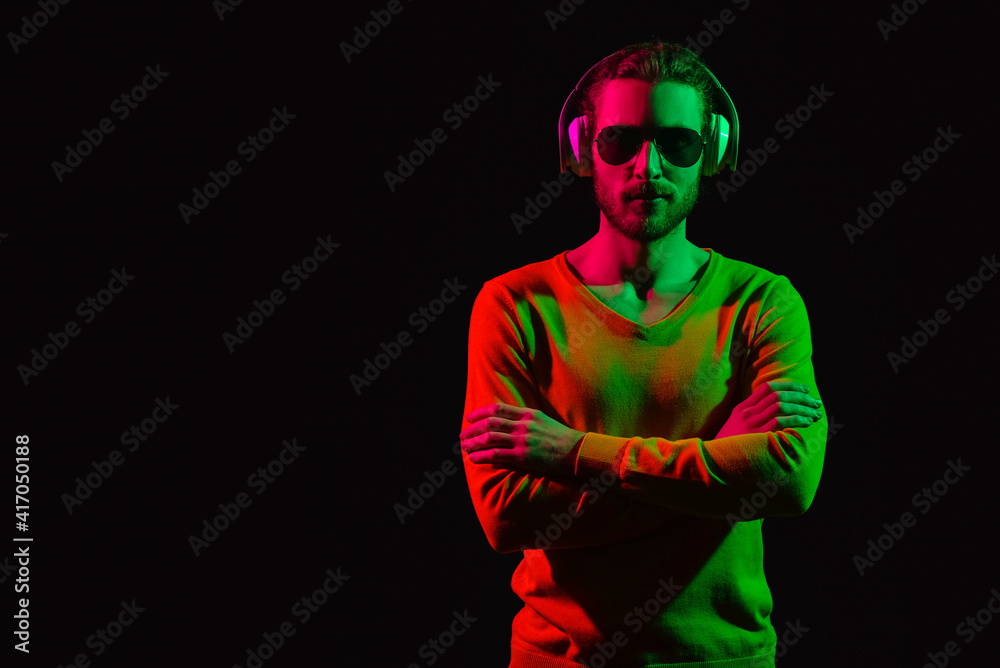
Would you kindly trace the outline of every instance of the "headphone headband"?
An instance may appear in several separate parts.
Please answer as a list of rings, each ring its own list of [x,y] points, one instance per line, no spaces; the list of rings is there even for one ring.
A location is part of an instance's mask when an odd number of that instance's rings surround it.
[[[715,85],[714,100],[722,113],[711,113],[709,135],[706,139],[705,152],[702,165],[702,174],[709,176],[717,174],[726,169],[734,170],[737,163],[739,125],[736,110],[730,97],[712,72],[702,65]],[[584,143],[588,140],[585,116],[579,114],[583,83],[588,80],[594,70],[619,52],[615,51],[592,66],[580,79],[564,103],[559,118],[559,128],[560,174],[570,169],[578,176],[592,176],[592,165],[580,163]]]

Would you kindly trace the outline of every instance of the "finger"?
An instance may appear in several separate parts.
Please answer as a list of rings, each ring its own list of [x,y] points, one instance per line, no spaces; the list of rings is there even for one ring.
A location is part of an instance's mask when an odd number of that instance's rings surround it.
[[[502,415],[506,405],[502,403],[496,403],[492,404],[488,404],[475,409],[465,416],[465,421],[471,424],[476,422],[484,418],[499,414]]]
[[[512,418],[517,419],[527,409],[517,406],[499,402],[491,404],[485,405],[474,410],[465,416],[465,421],[471,424],[483,418],[492,416]]]
[[[779,392],[768,396],[765,402],[751,410],[749,415],[754,415],[763,422],[781,415],[803,415],[815,418],[819,417],[818,411],[821,407],[821,402],[798,392]]]
[[[520,459],[514,450],[493,448],[478,451],[469,454],[470,461],[475,464],[516,464],[520,462]]]
[[[469,453],[469,458],[472,463],[477,464],[485,464],[497,462],[496,456],[497,450],[493,449],[487,449]]]
[[[785,403],[793,403],[805,406],[817,407],[822,405],[822,401],[815,397],[810,396],[809,394],[797,391],[781,391],[774,394],[778,401]]]
[[[815,407],[795,403],[783,402],[776,402],[770,406],[763,412],[762,416],[765,420],[781,416],[800,415],[814,419],[818,419],[821,414]]]
[[[760,386],[747,401],[755,407],[755,411],[760,414],[763,409],[781,400],[794,401],[801,400],[800,403],[807,403],[810,399],[808,393],[809,388],[803,384],[792,381],[771,381]]]
[[[770,381],[762,385],[768,387],[771,392],[788,391],[794,391],[806,393],[808,394],[812,389],[801,383],[794,381]]]
[[[466,440],[487,432],[496,431],[509,433],[513,431],[515,423],[500,417],[488,416],[483,416],[460,433],[460,440]]]
[[[473,439],[485,440],[489,440],[491,433],[498,438],[515,432],[517,423],[502,418],[492,417],[486,417],[469,426],[460,433],[460,439],[463,443]]]
[[[802,428],[810,426],[815,421],[808,417],[796,415],[790,416],[782,416],[774,419],[767,427],[767,431],[775,431],[788,428],[793,428],[798,427]]]
[[[512,435],[493,431],[490,431],[466,440],[461,443],[462,450],[469,453],[492,449],[511,449],[514,445],[514,441]]]
[[[758,386],[744,402],[749,406],[757,405],[762,403],[766,404],[765,399],[770,395],[776,392],[781,391],[798,390],[800,391],[806,387],[794,381],[769,381]]]

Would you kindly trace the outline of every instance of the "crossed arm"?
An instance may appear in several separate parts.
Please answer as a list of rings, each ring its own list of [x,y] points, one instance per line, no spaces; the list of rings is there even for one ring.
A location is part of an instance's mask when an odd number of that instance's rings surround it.
[[[533,380],[530,360],[517,331],[517,314],[497,301],[480,304],[477,298],[470,335],[470,386],[461,436],[464,463],[477,514],[494,549],[507,553],[523,549],[568,511],[575,519],[552,549],[580,547],[610,543],[650,531],[680,513],[719,518],[731,516],[743,500],[767,486],[773,490],[759,514],[787,516],[803,513],[816,491],[822,464],[827,420],[817,412],[819,403],[800,380],[812,378],[811,360],[757,359],[753,375],[747,382],[754,390],[736,407],[714,439],[623,438],[572,429],[541,410],[545,404]]]
[[[475,409],[464,418],[470,425],[460,433],[461,446],[472,465],[508,468],[545,477],[593,478],[597,472],[581,465],[579,455],[586,433],[566,426],[537,409],[494,402]],[[707,450],[710,462],[732,456],[732,452],[720,455],[720,451],[735,450],[744,465],[753,465],[753,457],[742,451],[761,445],[731,437],[778,432],[790,427],[807,427],[822,418],[821,401],[808,395],[809,388],[793,381],[771,381],[762,385],[734,409],[727,422],[713,441],[669,442],[658,439],[613,439],[610,444],[622,443],[619,447],[627,448],[632,440],[648,441],[636,447],[654,451],[662,458],[683,458],[682,450]],[[763,513],[778,516],[794,516],[804,512],[814,492],[805,491],[809,500],[802,501],[801,482],[791,481],[788,475],[780,471],[771,476],[759,475],[745,481],[765,485],[757,488],[730,485],[728,489],[703,487],[698,495],[690,484],[682,492],[679,485],[684,480],[664,477],[663,491],[674,485],[679,493],[658,495],[656,491],[633,489],[626,485],[611,486],[615,491],[642,502],[678,511],[709,517],[724,517],[736,512],[738,500],[774,484],[774,490],[763,509]],[[662,450],[675,450],[670,455]]]
[[[566,426],[536,409],[501,403],[483,405],[464,417],[470,426],[460,433],[461,447],[474,465],[486,463],[531,471],[545,475],[575,476],[577,454],[586,433]],[[744,434],[765,433],[792,427],[807,427],[822,416],[820,400],[809,396],[810,388],[792,381],[772,381],[761,385],[750,397],[736,407],[715,439]]]

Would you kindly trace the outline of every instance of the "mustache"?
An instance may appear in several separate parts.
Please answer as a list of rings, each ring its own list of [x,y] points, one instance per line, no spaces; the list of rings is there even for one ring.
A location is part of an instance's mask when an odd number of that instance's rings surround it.
[[[646,185],[637,187],[632,189],[626,190],[625,196],[630,199],[657,197],[672,197],[673,191],[669,189],[659,188],[651,184]]]

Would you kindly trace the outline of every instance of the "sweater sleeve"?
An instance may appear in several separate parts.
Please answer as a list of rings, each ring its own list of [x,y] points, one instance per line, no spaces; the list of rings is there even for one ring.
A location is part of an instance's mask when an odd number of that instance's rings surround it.
[[[612,543],[651,531],[676,514],[664,508],[643,503],[612,491],[609,486],[616,478],[609,472],[595,470],[589,480],[544,475],[487,463],[473,464],[464,451],[462,457],[474,508],[491,546],[500,553],[508,553],[526,549],[570,549]],[[498,402],[541,410],[551,417],[558,419],[538,389],[529,354],[531,316],[520,317],[514,303],[503,289],[487,281],[474,302],[470,322],[467,389],[464,415],[484,405]],[[470,424],[463,419],[462,430]]]
[[[806,512],[817,491],[823,464],[828,423],[825,405],[820,419],[805,427],[707,440],[696,438],[670,440],[654,437],[619,437],[587,432],[578,449],[575,472],[581,478],[605,471],[614,473],[614,489],[629,498],[686,513],[716,518],[737,516],[747,520],[748,505],[754,519],[768,515],[793,516]],[[726,415],[763,383],[778,380],[797,381],[811,388],[810,396],[820,398],[813,367],[810,328],[803,300],[787,279],[777,275],[747,302],[746,315],[738,334],[747,348],[743,377],[737,378],[741,393]]]

